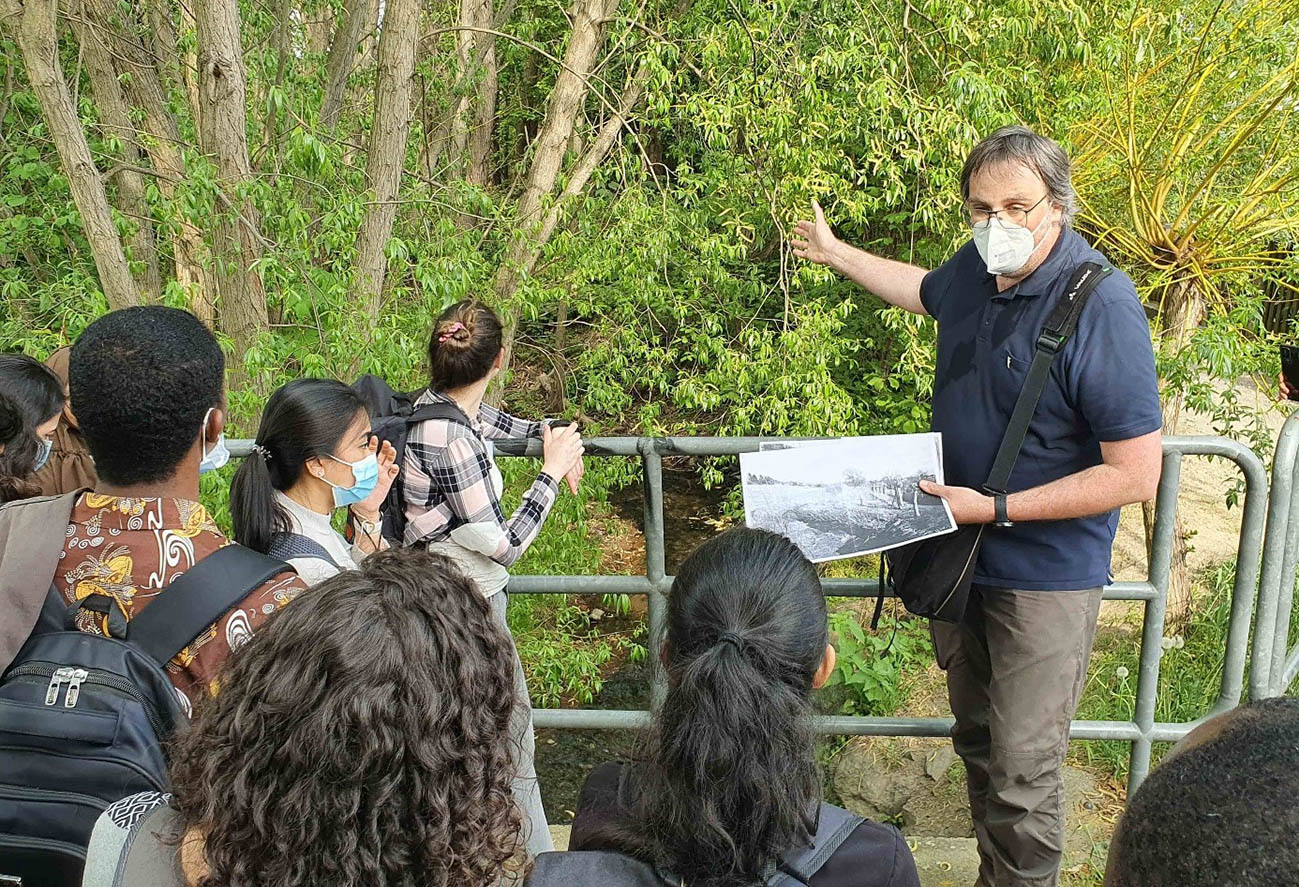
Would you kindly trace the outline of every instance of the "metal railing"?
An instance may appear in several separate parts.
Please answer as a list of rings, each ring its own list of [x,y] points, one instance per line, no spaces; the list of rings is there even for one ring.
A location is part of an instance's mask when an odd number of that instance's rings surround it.
[[[1252,699],[1284,695],[1299,674],[1299,646],[1289,647],[1289,634],[1294,600],[1296,559],[1299,554],[1299,520],[1295,519],[1299,501],[1299,411],[1288,417],[1279,434],[1274,456],[1260,585],[1258,613],[1253,646],[1250,689]]]
[[[1145,602],[1133,720],[1073,721],[1070,738],[1130,742],[1129,791],[1134,790],[1149,772],[1153,742],[1179,740],[1199,722],[1172,723],[1155,721],[1168,582],[1174,538],[1176,502],[1183,456],[1217,456],[1236,462],[1244,476],[1245,494],[1224,666],[1218,699],[1206,717],[1236,706],[1241,700],[1259,570],[1268,486],[1265,468],[1253,451],[1235,440],[1213,437],[1167,437],[1163,444],[1163,469],[1157,495],[1151,557],[1146,580],[1113,583],[1104,590],[1104,599]],[[597,438],[584,440],[588,456],[640,458],[643,474],[646,569],[644,576],[608,575],[528,575],[511,577],[510,593],[646,595],[650,648],[657,650],[665,629],[666,595],[674,578],[666,573],[662,462],[668,456],[710,457],[757,451],[765,438]],[[953,722],[950,718],[891,718],[852,716],[820,716],[814,726],[821,733],[902,737],[947,737]],[[568,729],[637,729],[649,723],[650,713],[642,710],[534,709],[534,721],[537,727]],[[822,584],[829,597],[874,597],[879,591],[875,580],[827,579]],[[496,453],[511,456],[541,456],[540,441],[497,441]],[[1299,520],[1289,528],[1293,538],[1282,552],[1269,545],[1269,567],[1276,569],[1278,560],[1288,559],[1292,577],[1294,553],[1299,542]],[[1278,585],[1264,583],[1259,596],[1260,618],[1276,619]],[[651,700],[657,706],[667,687],[657,656],[650,656]],[[251,441],[231,441],[232,455],[247,456]],[[1259,646],[1257,642],[1250,688],[1257,697]],[[1293,430],[1287,446],[1299,454],[1299,430]]]

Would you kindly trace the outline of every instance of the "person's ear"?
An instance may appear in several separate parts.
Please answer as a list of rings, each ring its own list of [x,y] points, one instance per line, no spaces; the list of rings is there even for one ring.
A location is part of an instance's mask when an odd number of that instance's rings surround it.
[[[505,349],[502,347],[499,351],[492,365],[491,369],[494,374],[500,372],[503,367],[505,358]]]
[[[819,690],[825,686],[833,672],[837,661],[837,652],[832,644],[827,644],[820,664],[813,676],[812,685],[813,689]]]
[[[305,473],[319,480],[326,480],[325,465],[325,461],[322,457],[316,456],[306,460],[303,464],[303,469]]]
[[[224,431],[226,417],[223,406],[212,410],[208,415],[207,425],[204,431],[204,439],[207,444],[215,444]]]

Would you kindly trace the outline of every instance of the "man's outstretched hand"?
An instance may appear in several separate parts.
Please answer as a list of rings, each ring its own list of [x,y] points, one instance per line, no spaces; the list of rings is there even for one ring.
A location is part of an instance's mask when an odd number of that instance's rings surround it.
[[[836,239],[825,218],[824,212],[817,201],[813,201],[815,221],[803,220],[797,221],[791,243],[797,257],[823,265],[829,264]]]

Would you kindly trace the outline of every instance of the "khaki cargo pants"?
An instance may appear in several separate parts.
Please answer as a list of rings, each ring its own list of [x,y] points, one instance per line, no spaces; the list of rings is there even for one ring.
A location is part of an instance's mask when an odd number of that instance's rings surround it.
[[[966,767],[971,812],[980,856],[978,887],[1055,887],[1064,843],[1064,798],[1060,771],[1067,748],[1069,727],[1083,689],[1101,601],[1101,588],[1076,591],[1028,591],[975,586],[963,624],[930,623],[938,664],[946,671],[951,709],[956,719],[952,744]]]

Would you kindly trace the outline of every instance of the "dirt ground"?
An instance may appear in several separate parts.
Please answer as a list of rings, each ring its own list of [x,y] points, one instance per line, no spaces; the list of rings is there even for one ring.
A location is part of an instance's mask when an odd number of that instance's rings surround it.
[[[1178,513],[1185,529],[1193,534],[1189,540],[1189,563],[1192,573],[1234,557],[1239,543],[1241,512],[1239,507],[1227,509],[1225,498],[1229,485],[1243,476],[1235,463],[1225,459],[1187,456],[1183,460],[1178,505]],[[1116,579],[1126,580],[1146,578],[1146,558],[1141,509],[1134,506],[1123,510],[1113,552],[1112,570]],[[1216,435],[1211,418],[1200,414],[1184,414],[1176,432],[1180,435]],[[1268,393],[1259,391],[1251,380],[1245,379],[1236,387],[1240,402],[1266,407],[1270,404]],[[1285,407],[1267,412],[1265,420],[1274,441],[1290,411]],[[1259,454],[1270,465],[1271,452]]]

